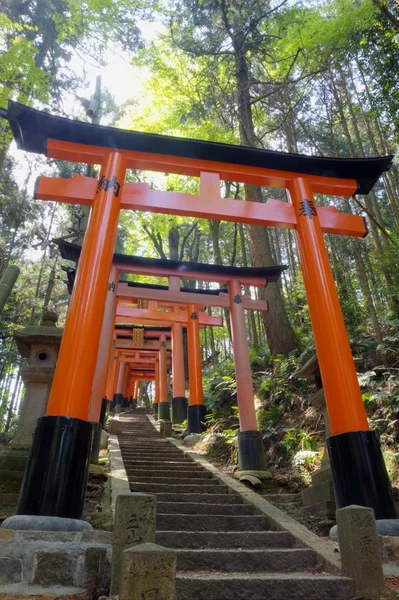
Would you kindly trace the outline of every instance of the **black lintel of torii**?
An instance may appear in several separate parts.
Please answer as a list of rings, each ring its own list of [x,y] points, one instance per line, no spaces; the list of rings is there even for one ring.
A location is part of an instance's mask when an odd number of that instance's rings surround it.
[[[215,275],[227,275],[235,278],[244,277],[262,277],[266,278],[267,282],[276,282],[283,271],[289,268],[285,265],[267,267],[245,267],[225,266],[210,264],[192,262],[150,258],[114,253],[113,262],[124,265],[176,270],[176,274],[184,280],[184,272],[190,272],[195,271]],[[63,259],[78,263],[82,247],[78,244],[64,240],[63,238],[58,238],[51,241],[58,246]],[[194,290],[181,287],[179,291],[186,292],[190,292],[201,293],[205,295],[217,295],[222,291],[218,290]],[[169,289],[165,286],[161,286],[148,284],[140,284],[132,283],[120,280],[121,283],[127,283],[133,287],[141,287],[153,289]],[[67,282],[70,284],[70,275]]]
[[[172,156],[205,161],[261,168],[285,172],[293,172],[304,175],[328,177],[338,179],[351,179],[357,182],[357,194],[368,194],[383,172],[389,170],[392,164],[393,156],[362,158],[339,158],[312,156],[233,145],[186,138],[181,138],[107,127],[53,115],[10,100],[7,109],[0,109],[0,117],[8,120],[18,148],[27,151],[47,155],[47,144],[49,139],[92,146],[144,153]]]

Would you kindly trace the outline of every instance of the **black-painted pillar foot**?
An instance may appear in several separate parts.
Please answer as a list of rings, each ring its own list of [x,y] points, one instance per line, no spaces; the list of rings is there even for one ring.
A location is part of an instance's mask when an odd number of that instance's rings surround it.
[[[187,420],[188,401],[187,401],[186,397],[172,397],[172,424],[180,424]]]
[[[107,410],[109,406],[108,400],[105,398],[103,398],[102,401],[100,413],[99,421],[100,425],[101,423],[102,429],[104,429],[107,412]]]
[[[188,434],[197,433],[201,433],[207,429],[205,421],[205,417],[207,413],[206,406],[204,405],[189,405],[187,414],[188,420]]]
[[[98,461],[100,452],[101,440],[102,428],[101,423],[92,423],[93,429],[93,439],[90,460],[90,464],[98,464]]]
[[[123,395],[119,393],[115,394],[114,393],[115,410],[115,414],[120,413],[121,408],[123,400]]]
[[[374,509],[376,519],[396,519],[396,513],[395,504],[392,489],[379,443],[375,433],[371,431],[356,431],[332,436],[327,439],[327,444],[333,477],[336,503],[338,509],[352,504],[370,507]]]
[[[266,471],[266,462],[263,441],[263,433],[257,430],[250,430],[248,431],[243,431],[238,433],[238,449],[239,467],[240,471],[255,471],[262,472]]]
[[[153,406],[153,416],[156,418],[158,418],[158,411],[159,403],[154,403]]]
[[[135,409],[137,408],[138,401],[137,398],[133,398],[132,401],[132,408]]]
[[[45,416],[38,420],[20,493],[16,514],[21,515],[35,515],[65,517],[75,519],[81,519],[83,511],[89,470],[93,431],[91,423],[75,418],[52,416]]]
[[[169,402],[160,402],[158,405],[158,420],[165,420],[169,421],[170,419],[170,411]]]

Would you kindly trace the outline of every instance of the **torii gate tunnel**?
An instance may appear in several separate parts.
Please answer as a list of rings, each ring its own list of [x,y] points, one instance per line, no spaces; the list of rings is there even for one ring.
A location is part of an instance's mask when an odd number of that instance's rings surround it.
[[[323,233],[362,237],[367,233],[363,217],[341,214],[332,207],[317,207],[313,193],[349,196],[368,193],[384,171],[390,169],[392,157],[361,159],[321,158],[115,129],[57,117],[10,101],[7,110],[1,110],[1,116],[9,120],[18,148],[57,159],[101,165],[99,179],[76,177],[65,179],[40,178],[36,191],[36,198],[89,205],[92,210],[84,241],[46,416],[39,420],[26,470],[17,511],[21,515],[25,506],[29,513],[73,517],[80,516],[85,493],[92,435],[88,415],[120,209],[142,210],[294,229],[299,250],[299,254],[332,433],[327,443],[331,462],[338,508],[353,503],[373,507],[377,519],[396,517],[392,491],[379,444],[375,435],[369,428],[338,297],[323,238]],[[124,184],[128,168],[156,171],[200,177],[200,191],[198,196],[150,190],[146,184]],[[230,200],[220,198],[219,179],[287,189],[291,203],[270,200],[265,204]],[[56,480],[50,477],[57,469],[60,458],[65,462],[61,476]],[[29,502],[30,493],[37,500]]]

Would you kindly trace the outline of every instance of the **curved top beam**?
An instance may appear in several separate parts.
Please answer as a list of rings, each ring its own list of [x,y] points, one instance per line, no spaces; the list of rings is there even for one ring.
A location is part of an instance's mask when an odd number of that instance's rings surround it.
[[[209,170],[225,172],[222,178],[240,181],[253,182],[250,177],[256,174],[260,177],[265,169],[265,185],[275,180],[276,187],[285,187],[278,175],[285,172],[290,176],[306,175],[310,177],[324,178],[330,182],[337,179],[356,181],[355,192],[367,195],[383,172],[389,170],[392,164],[393,156],[352,159],[309,156],[205,141],[152,134],[96,125],[49,114],[9,100],[8,110],[1,109],[0,115],[9,121],[18,148],[52,157],[91,163],[97,163],[105,149],[113,149],[140,154],[140,156],[131,156],[129,167],[141,168],[192,175],[196,173],[195,163],[209,164]],[[240,169],[223,169],[223,165],[233,165],[245,167],[245,175],[239,176]],[[55,140],[70,146],[65,151],[52,147]],[[189,159],[188,163],[173,161],[173,157]],[[266,171],[270,172],[268,177]]]

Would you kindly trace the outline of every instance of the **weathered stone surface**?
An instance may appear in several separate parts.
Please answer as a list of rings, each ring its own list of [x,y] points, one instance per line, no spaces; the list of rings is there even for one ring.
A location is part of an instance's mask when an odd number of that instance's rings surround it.
[[[93,530],[86,530],[82,532],[81,539],[82,542],[87,543],[103,544],[112,545],[112,536],[113,536],[112,532],[99,530]]]
[[[156,495],[139,493],[131,493],[129,494],[120,494],[116,500],[115,517],[113,535],[113,545],[111,575],[111,594],[117,594],[119,589],[122,552],[129,547],[148,542],[155,542],[156,522]]]
[[[383,539],[385,549],[388,562],[399,564],[399,537],[385,536]]]
[[[112,435],[118,435],[119,429],[119,414],[118,416],[113,418],[109,420],[109,426],[108,424],[109,430],[109,434]]]
[[[0,528],[0,540],[5,541],[11,541],[14,539],[15,535],[15,530],[3,529]]]
[[[100,447],[102,449],[106,449],[108,446],[109,435],[106,431],[102,430],[101,434]]]
[[[159,422],[160,426],[160,434],[166,437],[172,437],[172,421],[162,420]]]
[[[29,453],[27,449],[23,449],[5,448],[0,451],[0,469],[10,470],[17,471],[24,471],[28,459]]]
[[[176,578],[176,555],[173,550],[169,549],[150,543],[146,543],[124,550],[122,560],[122,569],[119,596],[119,600],[175,600]]]
[[[200,434],[188,434],[184,439],[184,445],[191,447],[195,446],[201,439],[201,438]]]
[[[0,557],[0,585],[19,583],[22,581],[22,560],[17,558],[5,557]]]
[[[3,528],[17,530],[44,531],[82,531],[85,529],[92,529],[92,525],[86,521],[66,518],[28,515],[14,515],[3,522],[1,526]]]
[[[46,586],[52,586],[56,585],[71,586],[74,584],[74,579],[76,568],[76,562],[71,554],[59,550],[45,549],[36,551],[35,556],[33,582],[34,584]]]
[[[85,555],[85,563],[84,567],[85,577],[85,585],[88,586],[93,587],[107,588],[109,584],[110,572],[110,564],[107,558],[107,552],[105,546],[94,546],[87,548]]]
[[[24,540],[30,542],[34,542],[39,541],[54,543],[67,543],[75,541],[78,539],[79,533],[75,532],[57,531],[23,531],[22,534]]]
[[[353,579],[357,594],[362,595],[365,599],[378,600],[384,587],[384,578],[378,538],[373,509],[360,506],[353,505],[340,509],[336,512],[341,559],[343,572]]]

